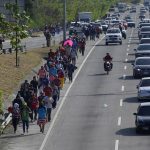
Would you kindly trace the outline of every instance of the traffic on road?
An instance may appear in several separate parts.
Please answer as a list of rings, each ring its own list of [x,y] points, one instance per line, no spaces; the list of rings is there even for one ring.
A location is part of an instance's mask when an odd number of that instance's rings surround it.
[[[39,69],[38,76],[39,80],[35,90],[39,94],[50,94],[50,102],[47,97],[37,103],[43,111],[44,117],[37,118],[42,114],[38,107],[37,112],[33,111],[29,128],[21,125],[22,123],[17,124],[19,128],[14,128],[14,133],[9,132],[0,137],[0,141],[7,143],[2,145],[2,150],[11,149],[46,150],[50,149],[55,150],[97,150],[101,149],[105,150],[149,150],[150,145],[149,141],[150,131],[150,57],[150,29],[149,8],[142,4],[132,5],[123,4],[113,7],[105,19],[91,22],[72,22],[69,31],[69,37],[66,41],[60,42],[61,46],[55,53],[50,50],[46,64]],[[26,94],[23,89],[22,97],[26,100]],[[28,102],[22,101],[23,105],[27,105],[32,108]],[[38,126],[41,122],[40,131],[35,121],[38,119]],[[57,98],[54,97],[54,88],[57,92]],[[48,83],[42,78],[48,76]],[[16,101],[14,103],[16,108],[19,109]],[[45,110],[45,106],[50,109]],[[53,105],[55,101],[55,108]],[[24,135],[21,134],[23,130]],[[83,57],[77,57],[81,55]],[[58,82],[53,82],[57,80]]]

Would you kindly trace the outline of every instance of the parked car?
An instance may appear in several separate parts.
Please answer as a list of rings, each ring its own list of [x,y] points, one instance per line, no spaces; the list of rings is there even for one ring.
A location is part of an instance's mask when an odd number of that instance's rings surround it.
[[[143,77],[150,76],[150,57],[139,57],[137,58],[136,58],[134,63],[132,64],[133,66],[133,77],[135,78],[139,78]]]
[[[146,77],[141,79],[139,84],[137,86],[138,92],[137,93],[137,97],[139,101],[144,100],[150,100],[150,77]]]
[[[141,103],[138,108],[137,111],[137,113],[133,113],[134,116],[135,114],[135,119],[136,133],[139,133],[144,130],[149,130],[150,128],[150,102],[145,102],[147,103]]]
[[[143,57],[147,56],[145,57],[150,57],[150,44],[139,44],[137,48],[138,49],[134,49],[135,53],[135,58],[139,57]]]

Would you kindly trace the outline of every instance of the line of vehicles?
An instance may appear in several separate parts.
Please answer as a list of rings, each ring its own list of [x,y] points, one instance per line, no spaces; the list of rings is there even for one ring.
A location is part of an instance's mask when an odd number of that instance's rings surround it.
[[[133,68],[133,77],[136,78],[140,79],[140,81],[138,85],[136,86],[137,90],[137,99],[141,102],[138,107],[136,113],[133,113],[134,116],[135,114],[135,119],[136,133],[146,132],[150,130],[150,20],[149,18],[145,18],[145,12],[146,14],[148,10],[143,6],[140,8],[139,19],[141,19],[141,20],[138,25],[137,30],[138,28],[138,33],[139,43],[136,49],[134,49],[135,55],[135,59],[133,64],[132,62]],[[130,14],[134,12],[130,10]]]

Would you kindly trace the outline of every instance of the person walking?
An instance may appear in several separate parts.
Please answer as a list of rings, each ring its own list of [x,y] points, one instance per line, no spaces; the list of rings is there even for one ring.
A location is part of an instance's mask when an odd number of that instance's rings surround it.
[[[45,108],[46,106],[47,116],[48,122],[52,121],[51,120],[51,117],[52,105],[54,101],[52,97],[50,96],[45,96],[44,100]]]
[[[38,80],[37,82],[36,76],[34,76],[30,83],[33,87],[34,92],[37,94],[38,86]]]
[[[29,107],[28,107],[26,102],[23,102],[23,104],[21,110],[21,116],[23,127],[23,133],[24,135],[26,131],[28,134],[29,124],[29,113],[31,113],[31,111]]]
[[[45,107],[43,102],[41,102],[37,111],[38,115],[38,119],[37,124],[38,124],[40,128],[40,132],[44,133],[45,123],[46,125],[47,119],[47,115],[46,117],[47,112],[46,107]]]
[[[73,64],[70,62],[69,63],[67,69],[68,74],[69,82],[72,82],[73,78],[73,73],[75,68]]]
[[[12,124],[14,129],[14,133],[16,133],[18,124],[19,124],[20,117],[20,113],[19,104],[17,103],[16,102],[13,106],[12,110],[11,114],[12,112]]]

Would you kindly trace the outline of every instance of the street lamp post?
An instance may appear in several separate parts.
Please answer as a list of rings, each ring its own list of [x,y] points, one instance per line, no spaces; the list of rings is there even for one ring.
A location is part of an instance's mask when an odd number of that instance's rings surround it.
[[[63,39],[65,42],[66,38],[66,0],[63,0],[64,5],[64,9],[63,22]]]
[[[16,67],[20,66],[19,65],[18,60],[18,31],[16,29],[16,49],[15,47],[16,53]],[[16,7],[17,5],[18,7],[18,0],[15,0]],[[18,25],[18,20],[16,18],[16,22]],[[18,9],[19,8],[17,8],[17,9]]]

